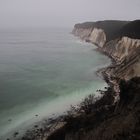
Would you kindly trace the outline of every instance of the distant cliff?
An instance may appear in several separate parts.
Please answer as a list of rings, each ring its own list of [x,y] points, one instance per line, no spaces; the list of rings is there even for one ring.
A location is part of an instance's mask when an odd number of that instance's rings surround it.
[[[81,39],[92,43],[97,45],[101,51],[105,53],[109,56],[116,61],[117,67],[117,68],[112,70],[112,74],[113,73],[118,77],[126,79],[131,79],[131,78],[136,76],[140,76],[140,60],[139,56],[140,52],[139,53],[140,43],[140,20],[130,21],[115,21],[111,20],[113,21],[104,21],[92,22],[88,22],[80,24],[76,24],[72,32],[73,34]]]
[[[79,31],[82,30],[80,31],[85,31],[89,30],[89,34],[87,33],[87,38],[88,36],[88,35],[92,33],[91,32],[95,29],[93,28],[101,29],[103,30],[106,36],[106,40],[107,42],[111,40],[113,40],[117,38],[125,36],[136,39],[140,39],[140,34],[139,36],[140,29],[140,25],[139,27],[140,21],[140,20],[130,21],[126,21],[110,20],[105,20],[105,21],[89,22],[81,23],[77,24],[76,23],[72,32],[74,34]],[[76,34],[80,36],[82,35],[80,34]]]
[[[91,29],[93,31],[94,28],[101,29],[103,30],[106,35],[106,40],[109,41],[114,39],[118,37],[119,35],[118,36],[118,31],[125,25],[130,22],[128,21],[121,21],[109,20],[105,20],[105,21],[89,22],[82,23],[80,24],[76,24],[74,27],[73,33],[76,31],[74,30],[85,29]]]

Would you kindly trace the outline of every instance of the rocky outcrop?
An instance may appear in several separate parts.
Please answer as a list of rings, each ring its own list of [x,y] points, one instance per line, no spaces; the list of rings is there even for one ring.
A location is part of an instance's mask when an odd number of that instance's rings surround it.
[[[138,39],[132,39],[128,37],[123,37],[120,39],[113,40],[107,43],[106,44],[102,49],[103,51],[107,53],[117,62],[122,62],[123,60],[134,52],[135,52],[137,48],[140,48],[140,40]]]

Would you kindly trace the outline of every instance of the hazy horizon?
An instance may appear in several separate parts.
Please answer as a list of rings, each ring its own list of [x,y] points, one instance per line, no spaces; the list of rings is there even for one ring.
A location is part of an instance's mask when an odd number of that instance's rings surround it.
[[[69,0],[71,1],[65,0],[58,0],[60,1],[52,0],[0,0],[0,16],[1,20],[0,24],[0,28],[5,28],[32,27],[55,27],[53,26],[60,27],[71,27],[76,23],[88,21],[109,20],[132,20],[139,19],[140,17],[137,13],[140,13],[140,1],[138,0],[133,1],[131,0],[104,0],[106,1],[100,0]]]

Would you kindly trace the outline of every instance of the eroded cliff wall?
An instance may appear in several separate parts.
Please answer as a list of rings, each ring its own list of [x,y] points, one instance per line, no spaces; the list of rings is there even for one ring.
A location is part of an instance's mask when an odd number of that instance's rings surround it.
[[[116,63],[117,64],[117,68],[112,69],[111,72],[113,75],[128,80],[136,76],[140,76],[140,60],[139,56],[140,52],[139,50],[140,46],[140,41],[138,32],[137,34],[135,28],[135,36],[132,36],[134,35],[129,33],[129,36],[131,37],[123,36],[121,35],[123,34],[127,35],[127,30],[125,28],[125,33],[121,32],[120,36],[118,35],[117,34],[117,38],[108,41],[107,38],[108,38],[105,29],[99,28],[98,28],[95,26],[88,28],[83,28],[83,25],[81,29],[80,26],[76,26],[73,31],[72,33],[77,36],[81,38],[81,39],[92,43],[97,45],[100,49],[102,51],[112,58]],[[133,25],[129,23],[131,26]],[[118,34],[116,32],[116,31],[114,33]],[[135,24],[137,23],[135,22],[134,22]]]
[[[79,29],[73,28],[75,29],[71,32],[76,36],[79,37],[79,38],[88,42],[90,42],[97,45],[98,46],[103,47],[106,42],[106,35],[103,29],[97,28],[85,28],[87,29],[83,28],[77,28]]]
[[[75,27],[72,32],[72,34],[73,34],[81,39],[86,41],[90,35],[93,29],[91,28],[77,28]]]
[[[138,39],[134,39],[127,37],[123,37],[120,39],[113,40],[107,43],[106,44],[103,48],[102,50],[107,53],[114,59],[118,62],[122,62],[125,58],[133,53],[136,49],[140,47],[140,40]]]

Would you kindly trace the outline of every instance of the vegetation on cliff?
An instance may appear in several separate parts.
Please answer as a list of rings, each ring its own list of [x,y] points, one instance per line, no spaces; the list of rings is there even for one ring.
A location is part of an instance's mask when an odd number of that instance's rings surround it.
[[[103,29],[106,34],[107,38],[107,41],[109,41],[114,39],[118,37],[118,31],[126,24],[130,22],[128,21],[122,21],[110,20],[106,20],[104,21],[90,22],[80,23],[82,24],[77,24],[76,23],[75,28],[85,28],[83,29],[88,28],[99,28]]]
[[[76,116],[71,116],[66,118],[66,125],[65,125],[60,129],[55,131],[48,139],[49,140],[132,140],[136,140],[140,139],[140,93],[139,95],[140,87],[140,78],[134,78],[128,81],[121,80],[119,84],[120,86],[120,100],[114,104],[112,104],[113,94],[114,92],[111,86],[104,93],[103,97],[99,100],[92,104],[92,111],[89,112],[91,113],[81,113],[80,115]]]
[[[140,39],[140,20],[137,20],[130,22],[126,24],[121,28],[119,33],[121,36],[125,36],[136,39]]]
[[[86,28],[99,28],[103,29],[107,37],[107,42],[114,39],[124,36],[127,36],[131,38],[139,39],[140,37],[140,20],[131,21],[127,21],[111,20],[106,20],[104,21],[90,22],[80,23],[82,24],[77,24],[76,23],[75,28],[79,29],[78,28],[88,29]]]

